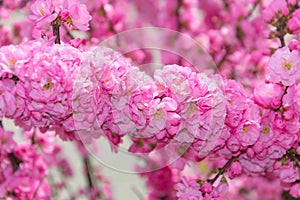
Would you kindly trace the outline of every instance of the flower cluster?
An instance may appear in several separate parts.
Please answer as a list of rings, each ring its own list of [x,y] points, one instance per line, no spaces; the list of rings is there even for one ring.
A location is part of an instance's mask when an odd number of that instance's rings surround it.
[[[1,161],[0,170],[0,197],[7,199],[13,198],[22,199],[30,199],[34,198],[43,199],[51,199],[51,189],[45,178],[47,174],[48,167],[47,163],[43,157],[39,154],[35,146],[34,146],[29,143],[25,143],[19,144],[14,141],[12,132],[5,131],[1,126],[0,131],[0,136],[1,146],[0,157]]]
[[[186,177],[182,177],[182,182],[177,184],[177,191],[178,189],[177,195],[178,199],[183,200],[195,199],[204,200],[224,200],[223,196],[227,193],[228,187],[227,181],[223,177],[219,184],[215,188],[211,183],[202,181],[203,180],[191,179],[187,180]]]
[[[237,0],[223,1],[219,0],[203,1],[189,0],[133,1],[54,0],[16,1],[0,0],[0,119],[9,118],[22,128],[23,143],[16,143],[13,133],[4,130],[0,122],[0,199],[53,199],[58,189],[67,189],[67,183],[63,180],[53,184],[49,172],[49,168],[57,168],[67,181],[74,174],[66,159],[61,156],[61,149],[54,139],[58,135],[64,140],[71,140],[76,144],[84,165],[88,187],[78,192],[78,196],[86,195],[93,199],[100,198],[112,199],[107,181],[93,165],[84,146],[102,136],[108,140],[113,150],[117,151],[124,138],[129,137],[128,151],[147,160],[147,166],[138,170],[141,176],[146,178],[149,191],[146,199],[258,199],[300,198],[300,136],[300,45],[300,3],[296,0]],[[130,28],[138,28],[149,25],[168,28],[159,35],[154,31],[146,34],[142,31],[132,37],[126,32],[106,41],[108,37]],[[22,13],[25,17],[9,25],[5,23],[15,13]],[[207,173],[199,173],[198,162],[207,163]],[[159,43],[156,54],[147,47]],[[157,61],[165,66],[158,68],[149,61]],[[102,42],[111,48],[94,46]],[[190,167],[198,171],[192,175],[188,173]],[[203,51],[210,53],[213,63],[206,55]],[[192,42],[187,41],[186,36],[192,37]],[[147,64],[140,68],[134,64]],[[86,34],[77,34],[84,30]],[[213,71],[221,74],[213,75]]]

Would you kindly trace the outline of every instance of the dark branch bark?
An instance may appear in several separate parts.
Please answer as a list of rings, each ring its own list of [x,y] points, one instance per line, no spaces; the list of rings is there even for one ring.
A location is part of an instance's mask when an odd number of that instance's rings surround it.
[[[285,95],[286,93],[287,95],[287,91],[289,87],[288,85],[287,88],[286,86],[283,94],[284,95],[282,95],[280,100],[280,104],[278,108],[274,109],[275,112],[278,112],[283,105],[283,98]]]
[[[216,176],[212,179],[211,179],[207,181],[213,185],[216,180],[223,174],[224,174],[225,170],[230,166],[233,161],[234,161],[235,157],[231,157],[225,164],[223,167],[218,169],[218,172]]]
[[[13,171],[16,172],[19,168],[20,163],[22,163],[22,159],[21,161],[20,159],[16,157],[14,153],[9,153],[8,155],[13,168]]]

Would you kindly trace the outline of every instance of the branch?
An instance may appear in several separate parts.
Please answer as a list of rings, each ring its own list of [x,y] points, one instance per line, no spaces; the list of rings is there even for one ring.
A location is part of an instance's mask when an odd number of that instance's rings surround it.
[[[235,157],[231,157],[225,164],[223,167],[218,169],[219,172],[218,173],[213,179],[210,179],[207,181],[213,185],[216,180],[221,176],[230,165],[233,161],[234,161]]]
[[[92,167],[91,162],[88,156],[85,156],[83,159],[84,164],[85,168],[86,181],[87,181],[90,192],[91,191],[95,189],[96,189],[95,184],[94,186],[93,180]],[[90,200],[93,200],[94,199],[91,193],[90,194]],[[100,192],[99,194],[97,190],[97,195],[100,196]]]
[[[61,43],[60,40],[60,27],[62,23],[60,17],[58,17],[52,22],[51,23],[53,34],[55,37],[56,35],[55,44],[59,44]]]
[[[20,163],[22,163],[22,159],[21,161],[20,159],[16,157],[14,153],[9,153],[8,155],[13,168],[13,171],[16,172],[19,168]]]
[[[280,18],[278,22],[279,24],[277,27],[277,32],[278,30],[279,34],[278,38],[280,39],[281,47],[284,47],[285,46],[284,35],[285,37],[285,32],[284,30],[286,26],[286,23],[283,18]]]
[[[283,104],[283,98],[286,93],[287,95],[287,91],[289,87],[290,86],[286,86],[283,94],[281,97],[280,102],[280,104],[278,108],[274,109],[275,112],[278,112],[282,106]]]
[[[93,188],[93,185],[91,173],[91,165],[90,161],[88,157],[84,157],[83,160],[86,172],[85,175],[86,175],[86,179],[88,183],[89,188]]]
[[[227,45],[225,45],[225,51],[226,51],[222,58],[221,59],[216,65],[218,69],[220,69],[222,65],[223,65],[227,58],[227,57],[230,53],[230,47]]]
[[[44,176],[40,181],[37,187],[34,192],[32,197],[31,200],[35,200],[37,193],[40,187],[41,186],[44,179]]]

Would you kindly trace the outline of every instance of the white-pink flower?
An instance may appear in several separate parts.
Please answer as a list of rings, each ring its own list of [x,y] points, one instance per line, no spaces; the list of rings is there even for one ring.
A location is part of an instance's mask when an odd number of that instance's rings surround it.
[[[79,0],[65,0],[63,5],[63,9],[59,14],[59,15],[63,21],[64,21],[71,26],[73,26],[78,29],[84,31],[90,30],[89,29],[89,22],[92,18],[87,9],[86,5],[79,2]]]
[[[284,47],[279,49],[271,56],[269,63],[269,66],[267,72],[267,78],[270,82],[277,83],[281,83],[286,86],[290,86],[297,82],[299,80],[300,76],[300,67],[299,52],[296,50],[290,51],[288,47]]]

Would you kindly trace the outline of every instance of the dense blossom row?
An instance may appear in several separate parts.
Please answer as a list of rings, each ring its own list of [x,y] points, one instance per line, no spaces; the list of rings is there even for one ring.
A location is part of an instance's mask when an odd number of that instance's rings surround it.
[[[51,189],[46,179],[49,167],[62,165],[55,156],[56,150],[48,152],[50,146],[56,143],[50,139],[57,135],[64,140],[71,140],[79,144],[83,158],[87,157],[81,142],[89,143],[101,136],[106,137],[115,152],[125,136],[129,136],[132,142],[128,151],[147,159],[148,165],[146,169],[138,168],[141,176],[146,178],[149,191],[148,199],[241,199],[254,198],[279,199],[289,195],[300,199],[300,150],[299,146],[300,112],[300,64],[298,36],[300,28],[299,2],[295,0],[275,0],[271,1],[245,0],[222,1],[168,0],[158,3],[154,1],[84,1],[58,0],[14,1],[2,0],[0,4],[0,18],[7,18],[12,10],[20,9],[29,16],[24,20],[13,24],[12,29],[0,28],[0,45],[7,45],[0,48],[0,117],[13,119],[15,124],[26,130],[22,134],[29,138],[25,144],[17,144],[12,137],[12,133],[1,130],[1,143],[0,154],[2,162],[0,168],[0,197],[27,199],[32,197],[50,199]],[[111,36],[129,28],[142,27],[149,24],[174,30],[192,36],[212,57],[221,75],[199,73],[200,67],[179,56],[160,49],[161,62],[166,66],[153,71],[153,76],[133,65],[150,63],[154,56],[146,48],[127,53],[126,48],[133,41],[118,36],[115,48],[126,54],[122,55],[111,49],[92,46]],[[160,42],[177,50],[202,52],[202,49],[189,49],[189,45],[172,37],[167,33],[159,37]],[[212,173],[190,175],[182,170],[200,161],[205,162]],[[91,199],[104,198],[105,190],[100,190],[90,183],[90,190],[80,192],[89,194]],[[74,38],[74,29],[88,32],[86,38]],[[41,144],[42,154],[37,151],[35,136],[48,145]],[[257,187],[258,183],[269,183],[270,187]],[[130,15],[127,9],[136,11],[137,16]],[[145,41],[153,39],[142,36]],[[23,183],[18,185],[16,179]],[[288,33],[292,39],[286,38]]]
[[[270,63],[276,58],[283,69],[289,64],[290,69],[282,72],[280,78],[272,81],[273,75],[271,69],[277,65],[271,65],[269,75],[272,82],[256,88],[253,96],[235,81],[225,80],[224,85],[216,82],[222,80],[216,76],[209,77],[192,71],[188,68],[175,65],[169,65],[157,70],[152,78],[137,68],[131,66],[129,62],[119,54],[112,50],[105,48],[97,48],[90,51],[82,52],[68,45],[49,45],[37,40],[17,46],[5,46],[0,49],[2,73],[1,115],[15,120],[16,124],[28,130],[33,126],[43,131],[56,129],[62,138],[89,141],[102,135],[106,136],[111,143],[115,147],[121,142],[124,135],[131,135],[133,143],[129,150],[134,153],[148,153],[152,151],[158,152],[172,144],[173,150],[178,152],[180,148],[185,150],[174,159],[176,168],[183,168],[187,160],[199,161],[207,156],[223,158],[223,161],[234,158],[229,173],[230,178],[240,175],[244,171],[251,175],[272,173],[279,178],[289,189],[299,178],[298,167],[299,163],[298,158],[299,109],[297,92],[294,92],[298,86],[299,80],[296,76],[292,85],[282,85],[285,73],[294,68],[299,68],[289,57],[276,57],[284,48],[280,49],[273,54]],[[274,87],[282,88],[279,94],[274,94]],[[262,92],[257,92],[262,87],[267,88]],[[14,54],[17,48],[22,54]],[[266,90],[271,87],[271,91]]]

